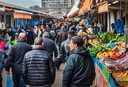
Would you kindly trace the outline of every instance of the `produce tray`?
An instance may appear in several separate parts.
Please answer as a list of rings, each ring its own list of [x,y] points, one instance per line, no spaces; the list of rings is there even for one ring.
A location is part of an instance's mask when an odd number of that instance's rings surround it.
[[[116,81],[115,77],[121,73],[112,73],[110,74],[113,80],[117,87],[127,87],[128,85],[128,81]]]

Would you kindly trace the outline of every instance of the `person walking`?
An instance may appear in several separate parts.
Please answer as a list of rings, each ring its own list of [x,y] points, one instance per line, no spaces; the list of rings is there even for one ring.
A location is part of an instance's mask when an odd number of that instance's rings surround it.
[[[71,38],[71,37],[75,36],[75,31],[73,30],[69,31],[68,32],[68,39],[64,41],[61,43],[60,52],[60,58],[57,58],[57,60],[55,60],[55,64],[58,71],[60,68],[61,63],[66,61],[68,58],[70,54],[70,50],[69,45]]]
[[[16,32],[12,31],[11,27],[8,27],[7,30],[8,34],[10,37],[11,41],[14,41],[15,39],[15,33]]]
[[[53,40],[49,39],[49,33],[48,32],[44,32],[43,36],[44,48],[45,50],[46,48],[46,52],[47,50],[50,54],[52,59],[53,55],[54,52],[54,59],[56,59],[58,55],[57,47],[56,46]]]
[[[19,35],[19,39],[18,43],[12,46],[10,50],[9,55],[6,62],[6,67],[7,75],[9,73],[11,65],[12,65],[12,71],[13,77],[14,87],[26,87],[26,86],[23,79],[22,74],[22,64],[25,53],[31,50],[32,49],[30,45],[26,43],[26,37],[24,33],[20,33]]]
[[[95,70],[93,61],[91,55],[89,54],[89,50],[83,47],[84,42],[82,38],[79,36],[75,36],[73,37],[72,37],[69,45],[71,52],[72,52],[67,61],[66,64],[63,74],[63,80],[62,87],[90,87],[90,85],[92,85],[95,78]]]
[[[62,58],[65,62],[67,60],[70,54],[70,51],[69,44],[72,37],[75,36],[75,31],[73,30],[69,31],[68,32],[68,39],[64,41],[61,43],[60,54],[60,58]]]
[[[59,52],[60,51],[60,47],[62,42],[66,40],[68,38],[67,33],[66,31],[65,33],[65,27],[62,27],[61,29],[62,31],[57,34],[56,39],[55,41],[59,48]]]
[[[53,60],[50,55],[50,53],[49,53],[44,49],[43,48],[44,44],[43,43],[43,39],[40,37],[36,37],[38,38],[35,38],[34,42],[34,46],[32,50],[32,51],[27,52],[24,57],[22,68],[22,71],[25,83],[29,85],[31,86],[29,87],[52,87],[50,86],[54,83],[55,77],[55,69]]]
[[[2,85],[2,74],[1,76],[3,68],[4,64],[4,53],[2,49],[0,47],[0,87],[4,87]]]
[[[33,45],[34,41],[34,40],[36,37],[35,33],[29,28],[26,29],[27,33],[26,38],[27,36],[27,42],[29,45]]]

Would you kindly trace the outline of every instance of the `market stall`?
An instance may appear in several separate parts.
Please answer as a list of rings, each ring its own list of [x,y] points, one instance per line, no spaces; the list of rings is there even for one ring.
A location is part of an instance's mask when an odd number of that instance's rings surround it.
[[[100,39],[95,35],[89,35],[89,42],[91,45],[89,47],[90,53],[93,58],[95,65],[96,74],[96,78],[95,83],[97,87],[128,87],[128,52],[125,46],[125,37],[123,33],[118,34],[112,33],[99,33],[99,36],[102,38]]]

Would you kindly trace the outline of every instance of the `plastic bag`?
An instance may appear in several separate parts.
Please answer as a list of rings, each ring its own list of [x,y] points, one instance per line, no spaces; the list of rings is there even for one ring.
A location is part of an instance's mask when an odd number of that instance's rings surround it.
[[[13,87],[13,83],[12,82],[9,74],[7,74],[7,78],[6,87]]]

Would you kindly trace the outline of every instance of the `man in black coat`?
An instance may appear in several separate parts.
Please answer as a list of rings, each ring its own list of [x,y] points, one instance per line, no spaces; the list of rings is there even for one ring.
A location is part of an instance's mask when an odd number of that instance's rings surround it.
[[[60,50],[60,46],[62,42],[66,40],[68,37],[67,32],[65,32],[65,27],[62,27],[61,31],[62,29],[62,31],[58,33],[56,37],[56,41],[55,41],[58,46],[59,46],[59,50]]]
[[[10,37],[11,41],[15,40],[15,32],[11,30],[13,29],[10,27],[8,27],[7,30],[8,34]]]
[[[27,33],[27,42],[29,45],[33,45],[34,41],[34,40],[36,37],[35,33],[29,28],[26,29]]]
[[[62,87],[90,87],[90,85],[92,85],[95,78],[95,71],[94,64],[92,58],[89,53],[89,50],[84,48],[83,46],[84,42],[82,38],[78,36],[73,36],[75,37],[72,37],[69,45],[70,49],[72,52],[68,59],[66,63],[66,66],[63,73],[63,83]]]
[[[69,31],[68,32],[68,39],[64,41],[61,43],[60,54],[60,58],[62,58],[65,62],[67,60],[70,54],[70,51],[69,44],[72,37],[75,36],[75,31],[73,30]]]
[[[26,53],[27,52],[31,50],[32,49],[30,45],[26,43],[26,37],[24,33],[20,33],[19,35],[19,39],[18,43],[12,46],[10,50],[9,55],[6,62],[6,70],[8,74],[10,70],[11,65],[12,66],[12,70],[13,76],[14,87],[26,87],[26,86],[23,80],[22,75],[22,64],[24,56]]]
[[[56,63],[55,62],[57,70],[61,69],[58,67],[62,64],[61,63],[66,61],[70,55],[70,50],[69,45],[71,38],[71,37],[75,36],[75,34],[74,30],[70,30],[72,31],[68,31],[68,39],[64,41],[61,43],[60,52],[60,58],[59,58],[55,61]]]
[[[23,66],[22,64],[23,69],[22,72],[24,77],[25,83],[31,86],[32,87],[51,87],[51,84],[53,84],[55,79],[55,69],[53,60],[50,55],[47,51],[43,49],[43,39],[41,37],[37,37],[34,42],[34,46],[32,50],[33,51],[30,51],[26,53],[23,61]]]
[[[52,59],[53,55],[54,52],[54,59],[56,59],[58,55],[57,47],[56,46],[54,41],[50,39],[49,38],[49,33],[48,32],[44,32],[43,36],[44,48],[44,49],[50,53]]]

